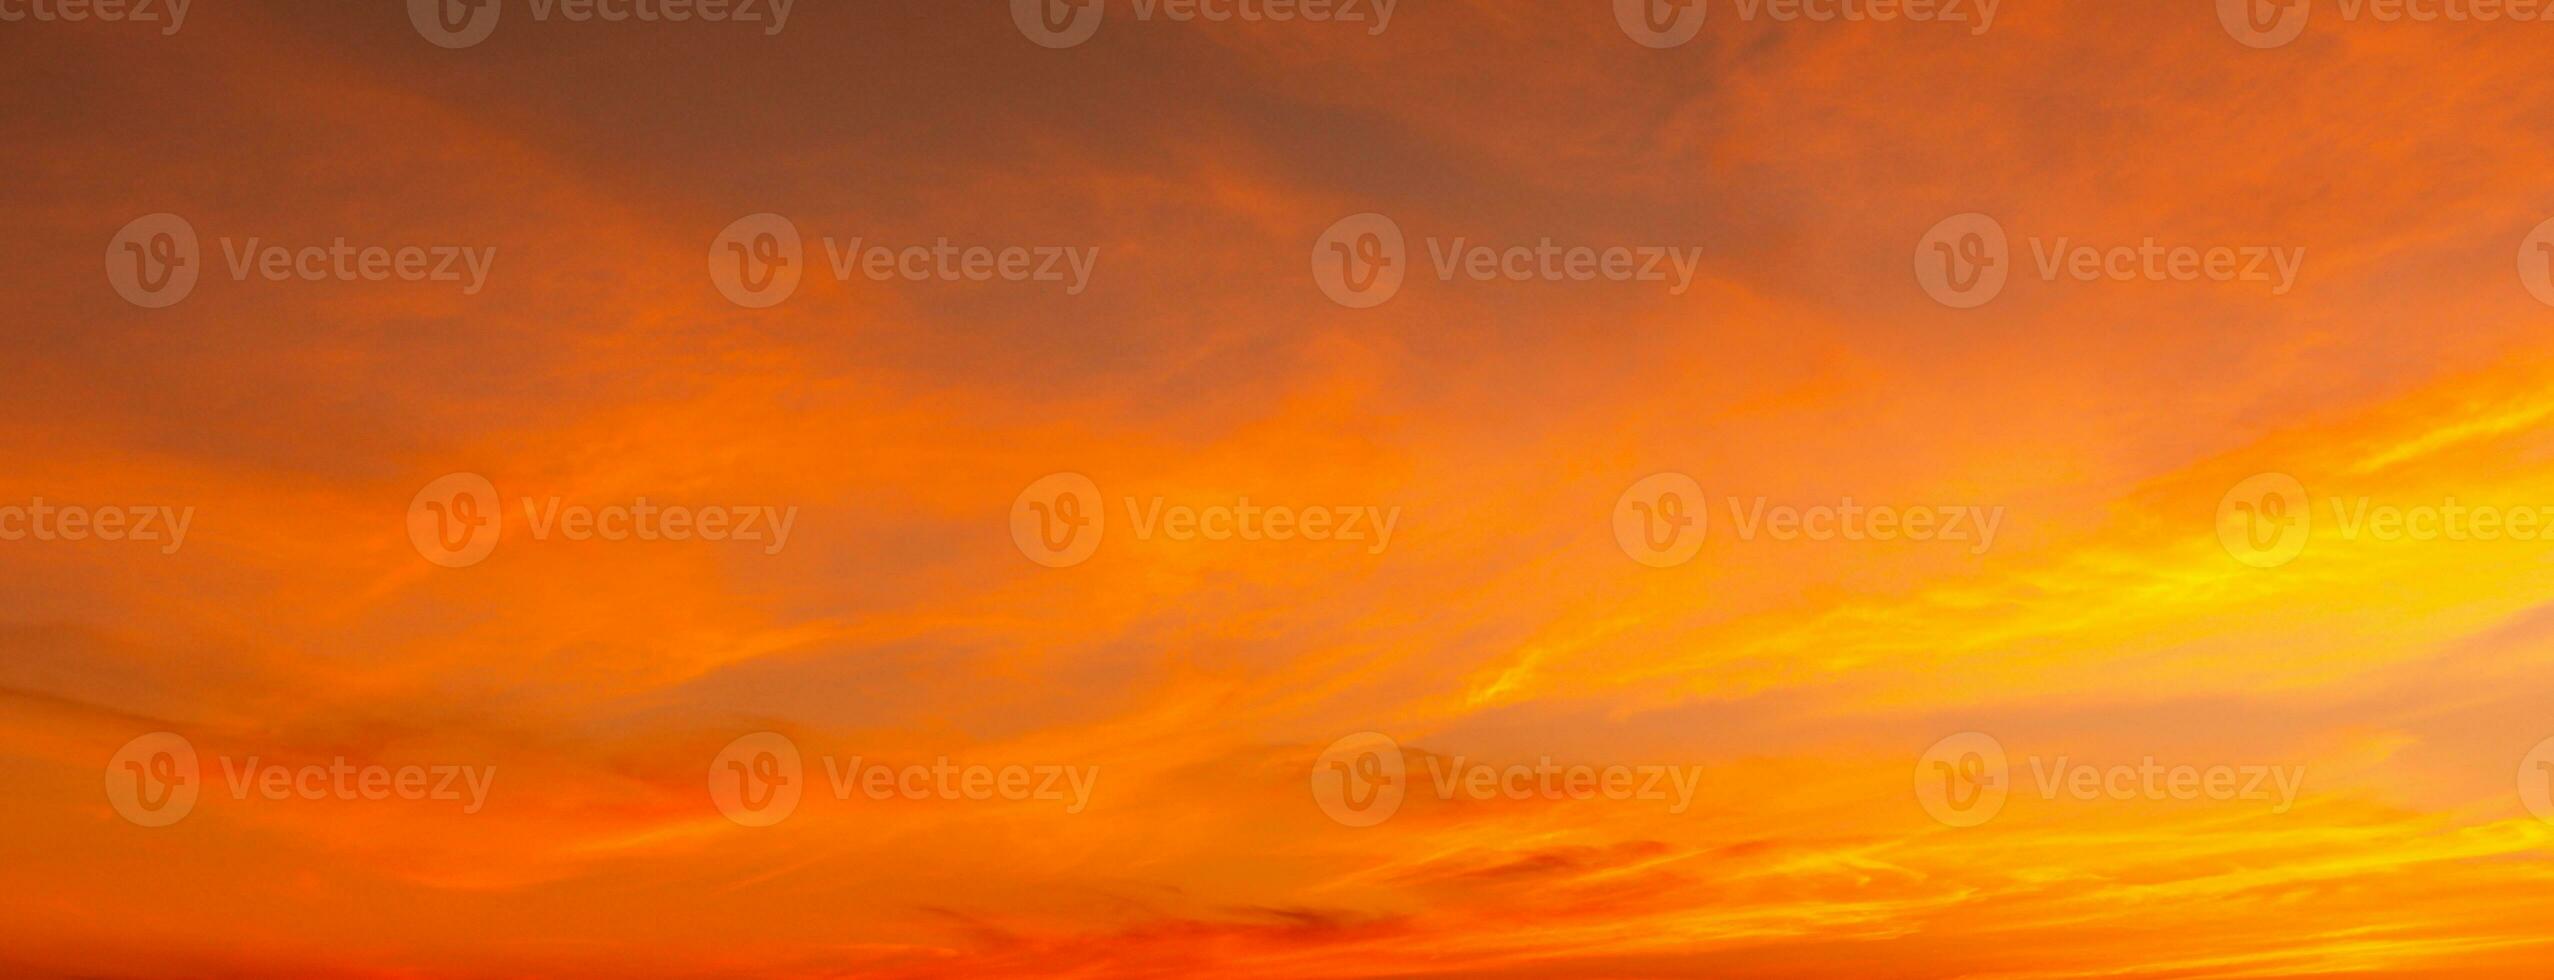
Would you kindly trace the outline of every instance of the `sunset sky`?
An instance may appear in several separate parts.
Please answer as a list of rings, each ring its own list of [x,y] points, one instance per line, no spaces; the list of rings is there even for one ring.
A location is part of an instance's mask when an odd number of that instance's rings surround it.
[[[2554,130],[2554,22],[2389,19],[2357,4],[2122,3],[1959,0],[1966,22],[1783,15],[1795,5],[1428,0],[1294,7],[1113,0],[1092,11],[988,0],[760,0],[716,18],[580,17],[578,0],[342,3],[148,0],[160,23],[101,18],[72,0],[0,0],[0,332],[0,890],[0,974],[101,976],[2356,977],[2518,978],[2554,971]],[[1590,773],[1598,789],[1509,780],[1516,767]]]

